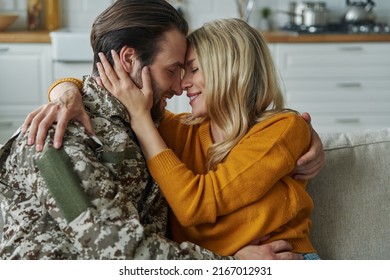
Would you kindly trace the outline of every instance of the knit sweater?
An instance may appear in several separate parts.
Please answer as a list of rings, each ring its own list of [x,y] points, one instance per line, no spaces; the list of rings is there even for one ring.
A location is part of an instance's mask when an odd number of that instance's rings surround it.
[[[306,181],[293,179],[291,174],[297,160],[310,147],[310,130],[305,121],[298,115],[291,112],[278,114],[254,125],[231,151],[222,163],[218,164],[215,170],[207,171],[207,151],[212,142],[209,122],[192,126],[180,124],[181,115],[174,115],[167,112],[159,130],[169,148],[148,160],[147,164],[153,177],[158,183],[174,214],[171,218],[172,238],[179,243],[185,240],[193,242],[222,255],[230,255],[254,240],[270,234],[271,238],[267,242],[283,239],[291,243],[295,252],[303,253],[316,252],[309,239],[309,231],[311,223],[310,215],[314,205],[306,190]]]

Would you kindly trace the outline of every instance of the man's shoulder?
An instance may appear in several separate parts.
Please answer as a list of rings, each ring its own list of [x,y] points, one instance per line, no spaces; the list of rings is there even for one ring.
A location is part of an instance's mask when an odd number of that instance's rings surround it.
[[[0,150],[0,163],[3,169],[7,164],[10,164],[10,161],[14,162],[18,162],[18,167],[27,166],[37,157],[41,154],[37,152],[34,145],[28,145],[28,138],[27,134],[22,134],[21,132],[17,132],[6,142]],[[11,164],[10,168],[13,165]]]
[[[13,165],[19,168],[23,168],[27,167],[34,168],[37,160],[41,158],[44,153],[36,151],[35,144],[29,145],[28,140],[28,131],[23,135],[19,130],[15,135],[8,140],[0,149],[0,164],[2,167],[7,166],[11,169]],[[82,139],[86,139],[90,137],[82,126],[76,123],[69,123],[64,136],[64,145],[69,145],[73,143],[80,145],[84,145]],[[45,148],[53,145],[53,141],[56,127],[54,124],[48,131],[43,143]]]

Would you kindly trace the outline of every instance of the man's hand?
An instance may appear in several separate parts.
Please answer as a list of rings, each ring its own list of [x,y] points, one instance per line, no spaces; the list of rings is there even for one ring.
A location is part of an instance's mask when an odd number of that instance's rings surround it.
[[[274,241],[270,243],[261,245],[248,245],[240,249],[234,256],[241,260],[303,260],[303,255],[291,252],[292,246],[287,242],[283,240],[277,240],[279,241]]]

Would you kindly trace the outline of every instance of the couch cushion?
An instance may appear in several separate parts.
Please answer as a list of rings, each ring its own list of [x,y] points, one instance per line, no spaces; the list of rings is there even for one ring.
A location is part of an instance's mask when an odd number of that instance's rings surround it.
[[[325,150],[325,166],[318,176],[309,182],[308,190],[311,194],[315,204],[313,216],[312,239],[322,259],[390,259],[390,244],[389,240],[390,224],[390,129],[383,129],[379,130],[371,130],[349,133],[320,134]]]

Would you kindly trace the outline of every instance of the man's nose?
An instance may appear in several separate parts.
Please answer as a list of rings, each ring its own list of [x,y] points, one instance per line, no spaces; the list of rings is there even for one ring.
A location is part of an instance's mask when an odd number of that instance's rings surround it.
[[[176,84],[175,85],[172,89],[174,93],[174,95],[178,96],[182,95],[183,91],[182,87],[181,87],[180,83]]]
[[[176,79],[173,85],[172,90],[173,90],[175,95],[179,96],[182,95],[183,91],[181,84],[181,77],[178,77],[178,79]]]
[[[190,87],[189,82],[189,81],[186,76],[187,75],[184,75],[181,80],[181,81],[180,85],[182,90],[185,91]]]

